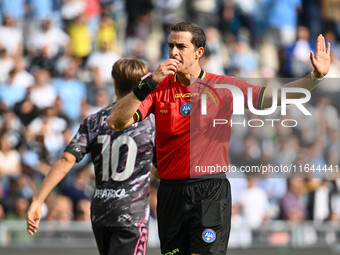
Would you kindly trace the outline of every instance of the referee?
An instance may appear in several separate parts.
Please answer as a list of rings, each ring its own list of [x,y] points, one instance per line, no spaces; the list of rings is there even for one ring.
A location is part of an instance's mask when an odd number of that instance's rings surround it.
[[[155,71],[143,77],[137,88],[114,106],[107,121],[110,128],[116,130],[120,130],[144,119],[151,113],[155,114],[156,128],[156,145],[158,168],[158,173],[161,179],[158,194],[157,216],[159,233],[162,254],[208,254],[221,255],[226,253],[230,230],[231,204],[230,185],[224,174],[217,177],[210,175],[206,178],[191,178],[190,172],[191,148],[192,141],[190,135],[190,115],[194,111],[191,102],[195,100],[195,92],[190,90],[194,84],[209,79],[232,81],[233,85],[242,91],[244,97],[252,96],[253,105],[259,109],[271,107],[272,101],[272,88],[253,86],[239,79],[208,73],[201,69],[199,61],[203,54],[206,40],[203,29],[195,24],[186,22],[181,22],[174,25],[171,29],[168,45],[169,49],[169,59],[161,63]],[[312,90],[321,79],[328,73],[330,66],[330,44],[326,49],[324,37],[320,35],[317,39],[317,43],[315,55],[312,51],[310,57],[314,69],[310,74],[299,80],[286,84],[285,87],[297,87]],[[225,130],[225,142],[218,144],[218,148],[213,148],[215,153],[210,152],[216,159],[228,162],[228,152],[230,133],[230,125]],[[227,115],[225,119],[230,119],[232,112],[232,98],[227,94],[220,100],[228,106],[224,111]],[[299,98],[302,94],[294,93],[289,93],[288,98]],[[209,144],[201,144],[202,151],[209,150]],[[248,91],[252,91],[252,95],[248,95]],[[195,158],[201,158],[204,162],[204,156]]]

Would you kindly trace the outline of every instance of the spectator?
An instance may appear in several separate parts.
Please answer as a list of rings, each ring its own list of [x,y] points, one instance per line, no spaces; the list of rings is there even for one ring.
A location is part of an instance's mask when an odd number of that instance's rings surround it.
[[[35,84],[32,88],[32,93],[31,91],[30,97],[33,103],[41,109],[43,109],[47,107],[49,107],[55,104],[57,93],[54,87],[49,83],[50,75],[47,69],[40,69],[35,72]]]
[[[83,14],[85,9],[85,2],[82,0],[71,0],[67,1],[62,1],[62,3],[60,3],[60,11],[64,24],[68,25],[73,20],[77,18],[78,16]]]
[[[181,11],[183,10],[182,6],[185,1],[181,0],[175,0],[171,1],[163,0],[159,0],[154,2],[155,6],[155,11],[157,12],[162,25],[163,30],[163,34],[161,44],[161,54],[160,59],[163,61],[168,58],[168,46],[167,44],[171,26],[177,21],[180,20],[180,16],[184,15]]]
[[[13,71],[13,85],[18,88],[22,88],[26,89],[28,87],[33,85],[34,83],[34,77],[30,73],[26,71],[26,63],[24,58],[20,57],[19,57],[15,59]]]
[[[62,100],[63,107],[63,111],[66,115],[71,121],[76,121],[80,116],[81,102],[86,100],[86,88],[84,83],[76,77],[78,71],[78,67],[77,63],[73,60],[68,66],[64,73],[63,77],[58,78],[54,81],[53,85],[56,89],[57,93]]]
[[[87,67],[91,70],[94,76],[94,78],[93,76],[94,82],[97,87],[102,87],[107,85],[111,82],[111,76],[110,76],[112,65],[113,64],[120,58],[120,55],[115,52],[110,48],[112,44],[111,45],[109,41],[102,41],[98,51],[96,51],[92,52],[88,59],[87,63]]]
[[[73,204],[71,199],[65,196],[58,194],[54,195],[52,195],[48,197],[47,201],[47,205],[49,209],[48,212],[46,219],[48,221],[57,221],[62,224],[66,224],[73,220],[74,215],[73,212]]]
[[[103,89],[98,89],[95,94],[95,101],[93,105],[91,105],[91,112],[93,113],[106,106],[109,104],[110,100],[108,93]]]
[[[243,149],[239,154],[234,157],[234,163],[239,166],[245,166],[260,165],[261,157],[262,153],[261,152],[261,147],[258,139],[256,136],[249,134],[244,138],[243,145]]]
[[[49,0],[28,0],[28,7],[29,11],[28,16],[34,20],[42,20],[51,17],[53,9],[53,1]]]
[[[26,8],[25,0],[10,0],[12,1],[5,0],[1,0],[0,3],[1,8],[0,8],[2,16],[10,16],[14,18],[16,20],[20,21],[20,23],[22,22],[26,13],[25,7]]]
[[[32,59],[29,68],[30,72],[34,73],[36,70],[37,69],[45,69],[49,71],[52,75],[56,75],[57,72],[55,63],[56,59],[50,58],[48,55],[48,49],[47,47],[43,47]]]
[[[89,167],[88,166],[83,168],[78,169],[75,175],[71,181],[66,179],[66,180],[60,187],[62,194],[72,199],[74,211],[75,215],[76,214],[77,206],[80,201],[84,199],[89,200],[87,199],[91,199],[93,193],[93,189],[90,184],[91,178],[92,180],[93,175],[94,174],[89,171]]]
[[[334,29],[335,29],[338,39],[340,35],[340,11],[339,13],[340,7],[340,1],[336,0],[322,0],[321,2],[320,0],[321,9],[321,13],[324,24],[324,27],[330,27]]]
[[[19,102],[14,105],[13,110],[20,120],[25,127],[30,124],[31,121],[36,118],[40,115],[40,111],[39,109],[34,103],[31,99],[32,87],[28,87],[26,90],[26,95],[23,101]]]
[[[292,178],[287,180],[287,185],[288,189],[286,194],[283,197],[281,201],[281,210],[282,218],[291,222],[298,223],[306,219],[306,205],[302,195],[303,183],[303,179],[299,178]]]
[[[126,38],[138,38],[145,41],[150,31],[151,21],[152,15],[151,17],[151,12],[153,8],[153,4],[151,0],[126,0],[126,7],[125,5],[127,16]]]
[[[337,221],[337,217],[334,208],[335,188],[336,188],[334,183],[325,179],[324,179],[319,182],[319,184],[316,189],[311,191],[307,195],[307,219],[318,222],[328,221],[330,220]]]
[[[298,152],[299,152],[300,147],[299,138],[294,135],[286,135],[281,138],[278,140],[277,145],[278,146],[276,152],[273,156],[273,160],[276,166],[277,165],[287,165],[294,164],[296,161]]]
[[[25,220],[27,211],[29,206],[30,202],[28,199],[22,196],[16,196],[15,200],[14,205],[13,211],[6,212],[6,220]]]
[[[7,81],[9,76],[9,72],[13,69],[14,65],[14,63],[13,59],[8,53],[6,49],[1,49],[0,52],[0,83],[3,83]]]
[[[216,0],[193,0],[191,1],[186,1],[187,6],[186,7],[188,18],[188,20],[195,23],[199,25],[203,28],[212,27],[217,27],[219,23],[218,14],[217,12],[218,8],[218,1]]]
[[[288,77],[300,77],[307,74],[311,68],[309,53],[313,50],[314,46],[312,44],[310,40],[309,30],[303,26],[299,26],[297,29],[297,38],[295,42],[287,49],[286,58],[286,65],[285,70],[286,70],[284,74]]]
[[[250,227],[247,223],[242,216],[240,212],[240,206],[237,204],[233,204],[232,208],[231,223],[231,233],[228,245],[230,247],[240,247],[245,248],[251,245],[252,241],[252,235]]]
[[[45,48],[47,51],[47,57],[51,59],[55,58],[58,55],[62,52],[69,50],[70,38],[63,30],[59,28],[54,25],[52,20],[47,18],[41,22],[41,26],[29,36],[27,45],[27,49],[30,55],[35,56],[42,52]]]
[[[256,0],[245,1],[239,0],[235,0],[234,3],[241,23],[243,27],[247,27],[249,30],[251,35],[252,43],[255,44],[258,42],[260,36],[263,36],[266,28],[266,25],[265,27],[267,12],[266,14],[265,1],[261,0],[260,1]]]
[[[257,181],[258,186],[265,192],[268,198],[269,205],[268,212],[268,216],[270,220],[275,220],[279,218],[280,214],[280,202],[282,197],[283,197],[287,190],[287,185],[286,180],[282,175],[282,173],[274,174],[265,173],[263,177],[262,175]]]
[[[19,87],[15,86],[14,82],[16,73],[15,74],[15,70],[11,70],[9,74],[9,79],[7,83],[0,85],[0,102],[4,103],[4,105],[8,108],[12,108],[17,103],[21,101],[25,98],[26,93],[26,89],[23,87]]]
[[[323,24],[321,16],[321,11],[320,13],[321,6],[320,6],[322,1],[316,0],[302,0],[302,7],[303,11],[301,17],[302,15],[302,25],[306,26],[310,32],[311,36],[311,40],[314,41],[320,33],[322,30]]]
[[[59,152],[64,145],[64,140],[62,132],[67,128],[67,123],[64,119],[57,117],[53,107],[47,107],[44,111],[43,116],[35,119],[31,122],[27,128],[30,134],[36,136],[41,136],[43,140],[43,143],[52,158],[57,158]]]
[[[1,118],[0,119],[0,131],[2,132],[6,132],[7,135],[11,144],[12,148],[18,148],[22,141],[23,135],[23,128],[22,124],[20,120],[15,114],[12,110],[6,109],[5,109],[2,114]]]
[[[117,52],[118,51],[118,47],[117,34],[115,24],[114,22],[109,16],[103,15],[100,21],[96,37],[96,42],[97,48],[100,48],[104,43],[108,43],[108,48],[113,51]]]
[[[15,27],[15,20],[10,16],[5,16],[3,19],[3,24],[0,28],[0,44],[1,48],[3,48],[13,57],[17,56],[21,56],[22,52],[23,42],[23,38],[22,33],[19,29]],[[4,1],[7,2],[9,1]]]
[[[284,1],[276,0],[268,0],[263,8],[266,8],[268,15],[268,36],[273,44],[280,49],[284,48],[290,45],[295,41],[297,24],[298,12],[301,11],[301,0],[288,0]]]
[[[237,43],[234,51],[230,53],[230,66],[234,69],[233,71],[233,75],[240,77],[247,78],[256,77],[258,69],[257,62],[257,58],[255,54],[250,46],[249,37],[245,34],[243,34],[237,37]]]
[[[268,216],[269,204],[267,194],[258,186],[257,181],[255,177],[247,177],[247,184],[248,184],[246,189],[242,191],[238,199],[237,203],[240,207],[241,214],[249,227],[254,228],[261,226],[264,222],[268,220]]]
[[[85,64],[87,58],[91,52],[92,48],[91,41],[91,35],[86,23],[86,17],[82,14],[75,18],[75,19],[69,26],[67,30],[70,37],[71,42],[70,51],[72,55],[81,59],[83,64]]]
[[[219,35],[218,30],[212,27],[208,27],[205,31],[207,39],[207,50],[205,51],[204,58],[200,60],[202,61],[206,61],[206,63],[202,63],[202,68],[208,72],[223,74],[224,74],[224,64],[226,61],[226,59],[222,57],[227,55],[226,49],[223,44]]]
[[[0,177],[19,177],[21,173],[22,169],[21,168],[21,156],[19,152],[14,149],[10,143],[9,136],[5,133],[1,133],[0,136],[0,163],[1,161],[0,170]]]
[[[84,3],[84,13],[86,17],[87,21],[87,25],[89,29],[91,36],[93,42],[97,32],[99,23],[100,21],[100,15],[102,10],[101,5],[101,0],[85,0]]]

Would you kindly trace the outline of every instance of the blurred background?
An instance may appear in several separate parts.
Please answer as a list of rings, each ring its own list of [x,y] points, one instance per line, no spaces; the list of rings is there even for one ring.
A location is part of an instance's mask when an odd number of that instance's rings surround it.
[[[90,156],[83,159],[52,192],[43,207],[43,221],[36,237],[30,237],[26,231],[25,217],[31,199],[50,167],[61,154],[84,118],[116,99],[110,73],[114,62],[124,56],[141,58],[152,72],[162,60],[168,59],[167,42],[171,25],[181,20],[192,21],[204,27],[207,37],[207,47],[201,62],[204,71],[240,77],[254,84],[279,87],[289,79],[301,78],[312,70],[309,57],[310,51],[314,50],[317,36],[322,33],[331,45],[331,68],[327,77],[313,92],[307,109],[313,114],[308,118],[295,108],[289,108],[287,118],[299,121],[295,128],[286,128],[278,124],[261,128],[233,128],[230,150],[231,163],[237,167],[244,165],[271,165],[290,164],[326,167],[326,170],[312,171],[301,178],[287,178],[273,174],[258,176],[243,174],[230,178],[233,196],[232,230],[230,240],[231,254],[271,254],[275,252],[295,254],[328,254],[340,252],[340,181],[337,177],[340,158],[339,128],[340,94],[340,0],[113,0],[0,0],[0,254],[97,254],[94,238],[91,231],[89,209],[94,183],[94,174]],[[149,254],[159,254],[156,215],[153,211],[150,221]],[[156,194],[157,180],[153,180],[150,194]],[[156,203],[153,195],[150,204],[154,211]],[[247,113],[247,119],[262,119]],[[273,117],[280,119],[279,112]]]

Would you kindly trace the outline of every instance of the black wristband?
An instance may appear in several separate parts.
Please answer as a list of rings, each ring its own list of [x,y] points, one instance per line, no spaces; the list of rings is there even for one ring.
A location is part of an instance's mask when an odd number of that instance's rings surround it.
[[[141,80],[139,84],[133,91],[134,95],[141,101],[145,100],[145,99],[151,91],[152,91],[157,88],[157,84],[154,81],[150,75],[145,78],[146,79]]]
[[[149,93],[146,92],[142,90],[137,87],[133,90],[134,95],[141,101],[145,100],[145,99],[148,95]]]

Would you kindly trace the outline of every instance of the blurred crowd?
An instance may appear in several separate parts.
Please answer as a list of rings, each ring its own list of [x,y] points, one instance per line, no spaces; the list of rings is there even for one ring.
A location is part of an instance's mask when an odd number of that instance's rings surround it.
[[[337,169],[340,159],[339,131],[340,127],[340,86],[337,80],[340,76],[340,0],[171,0],[0,0],[0,219],[24,219],[31,199],[50,167],[61,154],[84,118],[112,102],[115,98],[111,77],[111,67],[116,60],[123,56],[136,57],[145,61],[151,71],[162,61],[168,58],[167,41],[171,25],[179,20],[193,21],[204,28],[207,36],[207,49],[200,62],[205,71],[239,77],[253,84],[279,87],[289,79],[299,78],[309,73],[312,68],[309,57],[310,51],[314,50],[316,38],[321,32],[332,46],[331,55],[331,69],[326,79],[312,93],[312,97],[307,107],[313,116],[304,116],[299,109],[292,106],[285,117],[278,112],[269,117],[273,119],[295,119],[299,125],[290,128],[284,127],[279,120],[272,126],[269,121],[262,128],[241,127],[233,128],[230,149],[231,163],[238,167],[245,165],[305,165]],[[233,191],[233,224],[246,224],[254,229],[264,222],[281,219],[296,222],[308,220],[338,222],[340,218],[340,179],[327,177],[325,171],[313,171],[300,178],[288,178],[273,174],[241,174],[236,178],[230,178]],[[90,199],[94,188],[94,175],[90,157],[86,157],[76,166],[47,199],[43,211],[44,219],[62,221],[89,220]],[[248,113],[245,120],[269,118],[256,116]]]

